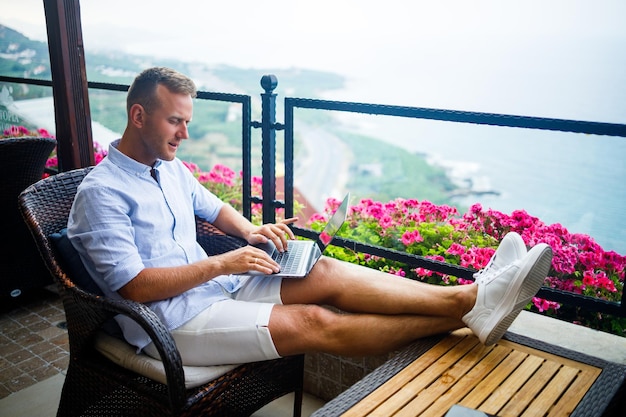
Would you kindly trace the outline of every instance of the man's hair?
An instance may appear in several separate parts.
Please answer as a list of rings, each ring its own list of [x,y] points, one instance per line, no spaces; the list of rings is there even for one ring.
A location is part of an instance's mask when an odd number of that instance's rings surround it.
[[[180,94],[189,94],[192,98],[196,97],[197,92],[195,84],[190,78],[172,69],[163,67],[153,67],[142,71],[135,79],[128,91],[127,98],[127,112],[130,112],[130,108],[135,104],[139,104],[149,113],[153,111],[159,105],[156,93],[157,86],[160,84],[166,87],[170,92]]]

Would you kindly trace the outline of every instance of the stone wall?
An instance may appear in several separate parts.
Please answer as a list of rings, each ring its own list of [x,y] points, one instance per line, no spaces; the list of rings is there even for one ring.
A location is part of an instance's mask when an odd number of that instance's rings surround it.
[[[349,388],[361,379],[398,353],[397,351],[382,355],[360,357],[348,357],[321,353],[305,354],[304,387],[305,392],[309,393],[323,400],[328,401],[334,398]],[[343,312],[331,306],[323,306],[337,313],[342,314]]]
[[[305,363],[304,390],[309,393],[323,400],[328,401],[336,397],[392,357],[395,353],[384,355],[361,357],[345,357],[321,353],[305,354]]]

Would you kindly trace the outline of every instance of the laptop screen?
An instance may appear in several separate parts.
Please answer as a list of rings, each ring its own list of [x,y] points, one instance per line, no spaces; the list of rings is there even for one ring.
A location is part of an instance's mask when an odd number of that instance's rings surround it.
[[[328,222],[322,232],[320,233],[319,238],[321,245],[320,249],[323,250],[332,240],[345,221],[346,220],[350,193],[347,193],[342,202],[335,212],[330,218]]]

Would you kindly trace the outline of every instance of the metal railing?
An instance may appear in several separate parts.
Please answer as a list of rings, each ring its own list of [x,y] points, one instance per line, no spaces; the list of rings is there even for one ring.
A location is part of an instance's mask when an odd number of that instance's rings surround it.
[[[260,81],[264,91],[261,95],[262,110],[261,121],[252,121],[251,96],[245,95],[198,91],[198,99],[242,104],[242,159],[243,181],[243,214],[250,220],[252,203],[262,204],[263,222],[275,222],[277,209],[284,209],[286,218],[293,216],[294,198],[294,109],[299,108],[357,113],[486,125],[626,137],[626,125],[618,124],[507,115],[361,103],[285,97],[284,102],[284,124],[276,122],[276,95],[274,91],[279,81],[272,75],[264,75]],[[334,245],[404,263],[413,267],[420,267],[466,279],[473,279],[474,270],[382,247],[362,243],[338,237],[333,241]],[[626,316],[625,294],[623,291],[621,303],[608,301],[550,288],[544,287],[537,294],[541,298],[601,313]],[[261,129],[262,167],[262,197],[251,196],[252,163],[251,159],[252,139],[251,128]],[[284,201],[276,200],[276,131],[284,130],[285,170]],[[47,86],[52,86],[51,81],[0,76],[0,82],[20,83]],[[88,88],[116,91],[127,91],[128,85],[88,82]],[[316,239],[319,233],[304,228],[294,227],[295,235]]]
[[[578,133],[622,137],[626,137],[626,125],[619,124],[521,116],[487,113],[457,111],[412,107],[322,100],[286,97],[284,106],[286,124],[278,126],[285,131],[285,205],[279,205],[272,201],[267,205],[267,209],[285,207],[285,217],[293,217],[294,143],[294,108],[338,111],[376,115],[381,115],[462,123]],[[406,253],[348,240],[336,238],[332,244],[349,248],[355,251],[373,255],[446,274],[468,279],[473,279],[474,270]],[[622,291],[622,298],[620,303],[595,298],[551,288],[543,287],[537,295],[541,298],[601,313],[626,316],[626,292]],[[309,230],[295,227],[297,235],[316,239],[317,234]],[[271,98],[271,92],[264,85],[266,97]],[[264,105],[273,106],[273,104],[263,102]],[[266,205],[262,208],[265,214]]]

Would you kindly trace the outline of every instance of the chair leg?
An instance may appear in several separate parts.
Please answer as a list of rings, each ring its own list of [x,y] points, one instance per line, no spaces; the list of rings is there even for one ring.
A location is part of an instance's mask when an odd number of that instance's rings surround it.
[[[298,383],[296,388],[294,392],[294,404],[293,417],[301,417],[302,413],[302,409],[304,386],[304,367],[305,355],[299,355],[297,361],[298,377]]]
[[[302,413],[303,393],[303,389],[299,389],[295,391],[294,396],[294,402],[293,417],[301,417]]]

